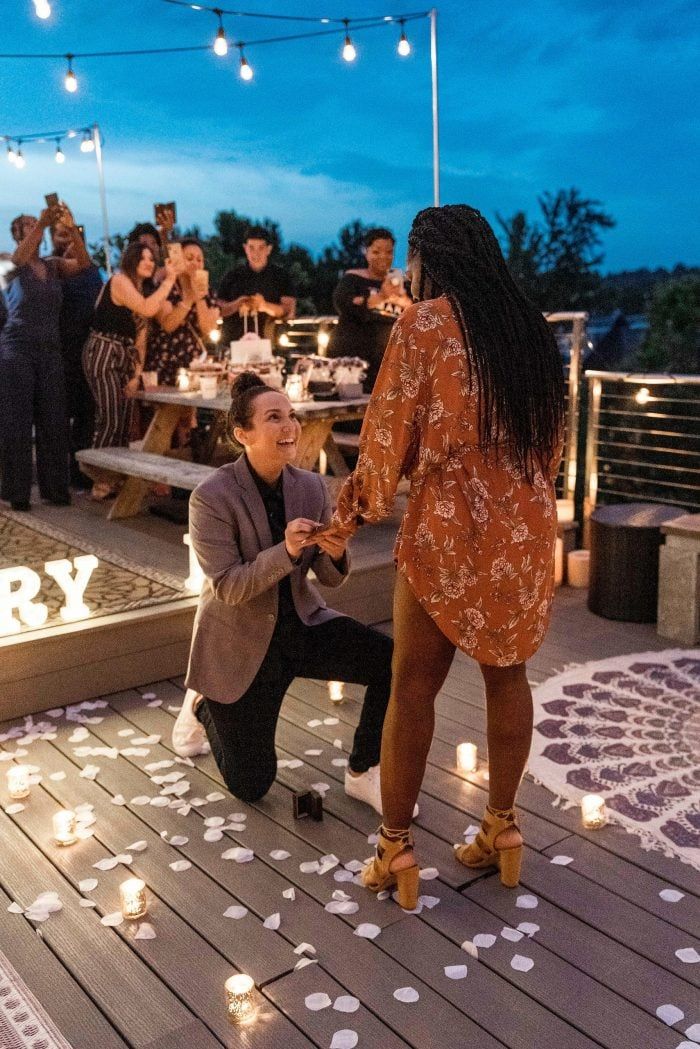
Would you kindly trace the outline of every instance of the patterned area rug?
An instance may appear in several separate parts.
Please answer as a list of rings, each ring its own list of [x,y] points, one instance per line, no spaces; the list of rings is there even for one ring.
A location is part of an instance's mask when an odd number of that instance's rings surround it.
[[[0,1048],[5,1049],[71,1049],[71,1046],[65,1039],[28,988],[6,958],[0,952]]]
[[[189,595],[180,578],[128,560],[104,547],[97,546],[27,515],[8,511],[0,513],[0,567],[23,565],[35,570],[41,577],[41,589],[37,599],[48,606],[49,612],[46,626],[62,623],[57,611],[66,600],[56,582],[44,572],[44,563],[50,560],[69,559],[82,554],[93,554],[99,558],[99,565],[93,572],[85,592],[84,600],[90,609],[92,618],[159,604]],[[22,625],[22,633],[36,628]]]
[[[549,679],[535,689],[535,729],[529,771],[540,782],[558,795],[553,804],[576,805],[587,792],[603,795],[611,821],[640,836],[644,848],[659,849],[700,869],[700,649],[639,653],[581,665]]]

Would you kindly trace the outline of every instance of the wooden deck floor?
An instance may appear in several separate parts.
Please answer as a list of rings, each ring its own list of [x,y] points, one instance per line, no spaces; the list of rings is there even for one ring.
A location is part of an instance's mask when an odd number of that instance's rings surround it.
[[[297,679],[284,704],[278,735],[279,758],[303,761],[303,767],[283,767],[269,796],[257,805],[242,805],[224,790],[212,758],[197,758],[194,768],[173,761],[169,735],[182,695],[181,681],[146,683],[140,691],[106,696],[107,706],[81,712],[96,721],[74,735],[79,723],[57,718],[55,739],[34,739],[22,759],[40,766],[43,779],[19,812],[0,811],[0,947],[75,1049],[203,1049],[220,1045],[276,1049],[332,1045],[336,1031],[355,1030],[359,1047],[435,1049],[585,1049],[676,1049],[690,1024],[700,1024],[700,966],[680,962],[675,950],[696,945],[700,936],[700,877],[691,867],[639,848],[634,838],[615,828],[582,834],[575,812],[552,808],[549,792],[526,780],[521,797],[527,852],[521,889],[504,890],[494,875],[468,871],[454,862],[452,846],[481,815],[485,798],[483,771],[462,775],[453,768],[455,742],[468,737],[484,747],[484,701],[476,667],[459,655],[440,696],[435,735],[415,833],[421,866],[440,873],[422,882],[422,892],[440,900],[413,916],[336,876],[344,863],[366,859],[378,818],[343,793],[341,759],[349,751],[360,689],[338,708],[329,703],[324,685]],[[531,680],[541,680],[567,663],[665,647],[650,627],[611,623],[589,615],[581,592],[560,591],[550,636],[531,664]],[[99,918],[118,910],[118,884],[131,874],[144,878],[152,895],[148,919],[156,938],[137,939],[135,924],[105,927]],[[253,1025],[230,1027],[223,1006],[223,982],[236,968],[254,976],[259,1010]],[[82,803],[94,806],[94,836],[62,850],[49,842],[52,813]],[[328,784],[323,822],[292,820],[291,787],[321,781]],[[165,787],[150,778],[184,771],[189,814],[147,803]],[[13,900],[25,907],[47,889],[58,892],[64,908],[39,926],[6,909]],[[306,1008],[308,994],[359,998],[356,1012]],[[324,910],[338,889],[360,904],[355,914],[337,915]],[[660,1005],[675,1004],[686,1016],[672,1030],[655,1015]],[[333,854],[341,863],[324,874],[302,872],[299,866]],[[480,934],[496,937],[475,959],[460,946]],[[221,857],[234,846],[255,850],[252,863]],[[102,872],[93,864],[126,853],[132,861]],[[512,931],[523,921],[537,924],[538,931],[517,941]],[[678,903],[663,902],[658,892],[672,886],[685,893]],[[220,816],[234,824],[218,842],[210,839]],[[393,992],[410,986],[419,994],[415,1002],[398,1001]],[[354,935],[367,922],[382,929],[374,940]],[[467,965],[466,979],[448,979],[445,967]],[[535,963],[527,972],[511,967],[516,954]],[[537,898],[535,910],[516,906],[523,893]],[[119,757],[88,753],[93,747],[120,748]],[[223,916],[232,904],[247,910],[241,919]],[[557,853],[574,858],[568,867],[550,863]],[[94,779],[79,775],[89,765],[99,766]],[[95,877],[99,884],[81,890],[80,881]],[[18,749],[16,739],[0,745],[9,753]],[[304,955],[316,962],[295,970]],[[277,929],[262,923],[279,914]]]

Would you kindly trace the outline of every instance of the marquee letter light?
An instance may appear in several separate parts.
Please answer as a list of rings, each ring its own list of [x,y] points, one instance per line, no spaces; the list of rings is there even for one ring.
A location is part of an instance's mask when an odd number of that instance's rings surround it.
[[[189,533],[183,535],[183,542],[188,546],[189,558],[189,575],[185,581],[186,588],[192,592],[198,594],[201,592],[205,577],[197,558],[196,553],[193,547]]]
[[[33,601],[39,591],[41,584],[40,576],[28,567],[22,566],[15,566],[8,568],[0,569],[0,637],[16,633],[21,629],[21,622],[28,626],[37,627],[43,625],[48,615],[47,605]],[[19,619],[11,614],[15,608],[18,613]]]
[[[66,622],[72,622],[85,618],[90,615],[90,609],[83,601],[83,596],[93,571],[98,565],[98,558],[93,555],[79,555],[74,558],[72,563],[66,559],[45,562],[45,572],[54,579],[65,595],[66,603],[60,609],[60,616]],[[71,574],[75,567],[75,577]]]

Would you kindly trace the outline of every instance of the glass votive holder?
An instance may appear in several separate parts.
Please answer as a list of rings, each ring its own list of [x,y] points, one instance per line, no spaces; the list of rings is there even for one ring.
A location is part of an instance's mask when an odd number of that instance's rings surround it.
[[[587,829],[598,829],[606,825],[607,821],[607,817],[604,798],[598,795],[592,794],[583,796],[581,803],[582,825]]]
[[[456,754],[457,767],[462,771],[472,773],[477,771],[477,748],[476,744],[469,742],[464,742],[457,745]]]
[[[298,374],[292,374],[287,378],[285,392],[291,401],[302,401],[304,394],[304,385],[302,376]]]
[[[119,889],[121,910],[124,918],[130,920],[141,919],[147,912],[148,907],[145,882],[137,878],[131,878],[120,884]]]
[[[77,841],[77,827],[76,814],[71,810],[61,810],[53,816],[53,833],[56,844],[63,846],[71,845]]]
[[[190,390],[190,376],[186,368],[179,368],[177,375],[177,386],[180,391],[186,392]]]
[[[254,992],[255,986],[252,978],[245,974],[235,974],[227,979],[224,985],[228,1018],[231,1023],[241,1023],[251,1018],[255,1013]]]
[[[18,800],[27,797],[30,792],[30,775],[29,768],[25,765],[17,765],[9,768],[7,772],[7,785],[10,798],[14,800]]]
[[[344,683],[339,681],[328,681],[328,687],[329,699],[334,703],[341,703],[344,699]]]

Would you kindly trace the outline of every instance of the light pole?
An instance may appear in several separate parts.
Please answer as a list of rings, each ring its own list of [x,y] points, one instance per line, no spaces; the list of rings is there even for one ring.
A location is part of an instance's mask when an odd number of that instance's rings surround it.
[[[95,154],[98,176],[99,189],[103,229],[103,240],[105,252],[105,264],[108,276],[111,276],[110,246],[108,214],[107,210],[101,138],[99,126],[96,122],[92,127],[92,136],[94,144]]]
[[[430,48],[432,92],[432,128],[433,150],[433,204],[437,207],[440,203],[440,183],[439,120],[438,73],[437,15],[437,8],[432,8],[429,13],[430,23]]]

